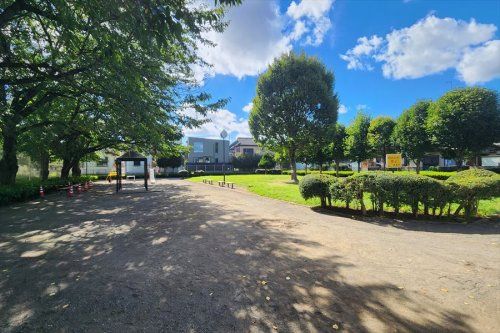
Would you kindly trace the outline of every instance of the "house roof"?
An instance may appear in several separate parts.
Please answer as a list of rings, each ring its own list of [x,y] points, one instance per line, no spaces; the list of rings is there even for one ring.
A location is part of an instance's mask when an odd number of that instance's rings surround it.
[[[229,146],[230,148],[238,146],[257,146],[253,138],[249,137],[239,137]]]
[[[129,159],[134,159],[138,160],[141,159],[145,159],[147,158],[140,154],[135,151],[129,151],[117,158],[122,160]]]

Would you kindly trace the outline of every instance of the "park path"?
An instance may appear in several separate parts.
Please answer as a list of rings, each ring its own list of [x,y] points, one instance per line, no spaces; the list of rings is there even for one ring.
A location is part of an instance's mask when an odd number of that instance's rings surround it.
[[[147,193],[129,182],[122,193],[114,194],[110,185],[102,184],[71,201],[63,196],[50,195],[44,200],[0,208],[0,332],[58,331],[65,332],[115,332],[144,331],[187,332],[497,332],[500,325],[500,240],[498,224],[459,225],[386,222],[374,219],[363,221],[318,213],[308,208],[257,196],[238,189],[233,190],[179,180],[161,179]]]

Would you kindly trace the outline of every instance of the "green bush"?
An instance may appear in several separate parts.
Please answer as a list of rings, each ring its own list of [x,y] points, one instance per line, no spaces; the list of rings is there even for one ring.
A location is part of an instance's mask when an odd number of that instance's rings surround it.
[[[339,171],[339,177],[347,177],[352,175],[355,173],[352,171]],[[328,171],[323,171],[322,174],[336,176],[336,172],[332,170],[326,170]],[[306,175],[305,170],[298,170],[297,173],[298,176],[304,176]],[[320,174],[318,170],[308,170],[307,174]],[[290,175],[291,174],[291,170],[282,170],[282,174]]]
[[[459,214],[462,209],[464,210],[464,215],[469,217],[477,214],[479,200],[483,200],[495,197],[500,196],[500,176],[494,172],[482,169],[471,169],[459,172],[455,175],[449,178],[446,182],[449,187],[452,194],[452,200],[459,205],[455,212],[455,215]]]
[[[71,177],[66,180],[58,178],[50,178],[44,182],[37,179],[29,180],[25,179],[17,180],[15,185],[4,185],[0,186],[0,206],[16,202],[21,202],[36,198],[39,196],[39,190],[41,185],[43,187],[46,194],[54,191],[61,187],[66,185],[69,183],[75,184],[84,182],[97,180],[97,176],[82,176],[78,177]]]
[[[309,174],[302,178],[299,184],[299,189],[302,197],[306,200],[316,197],[320,198],[321,204],[322,207],[326,207],[327,198],[331,205],[330,187],[331,177],[326,175],[313,174]]]
[[[181,170],[178,172],[178,176],[182,178],[185,178],[190,176],[190,172],[187,170]]]

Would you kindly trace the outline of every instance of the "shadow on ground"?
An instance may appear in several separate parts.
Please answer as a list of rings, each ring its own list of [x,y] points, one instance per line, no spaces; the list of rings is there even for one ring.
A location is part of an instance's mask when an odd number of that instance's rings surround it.
[[[299,248],[314,248],[321,245],[296,238],[267,226],[271,222],[288,223],[284,221],[259,220],[235,210],[221,209],[182,186],[168,185],[160,192],[111,194],[102,187],[73,201],[60,197],[51,197],[47,202],[17,205],[0,210],[0,331],[8,332],[57,331],[117,331],[222,332],[326,332],[339,330],[353,332],[472,332],[469,317],[465,314],[418,302],[405,291],[391,284],[353,284],[343,278],[340,270],[349,264],[336,254],[313,260],[302,254]]]

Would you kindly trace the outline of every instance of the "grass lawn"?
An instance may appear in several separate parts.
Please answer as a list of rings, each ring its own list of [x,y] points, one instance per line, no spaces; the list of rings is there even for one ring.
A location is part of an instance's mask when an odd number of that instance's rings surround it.
[[[226,181],[234,182],[235,186],[244,188],[251,192],[267,197],[281,200],[308,206],[318,206],[320,203],[319,199],[304,200],[301,196],[297,184],[291,183],[289,175],[270,175],[255,174],[251,175],[230,175],[226,176]],[[500,196],[491,200],[484,200],[480,202],[479,209],[479,214],[485,216],[500,215]],[[202,178],[209,178],[215,181],[222,180],[223,176],[200,176],[188,178],[189,181],[196,182],[202,182]],[[369,199],[367,196],[365,203],[367,207],[372,207]],[[300,181],[301,176],[298,177]]]

